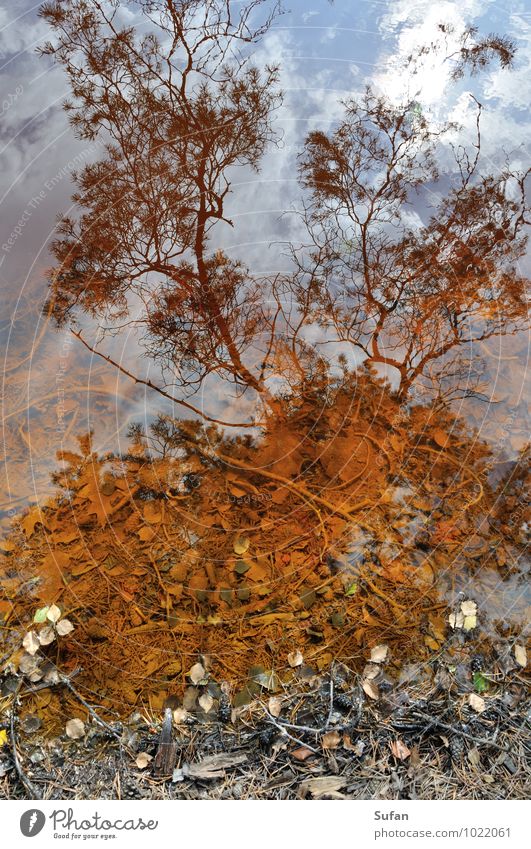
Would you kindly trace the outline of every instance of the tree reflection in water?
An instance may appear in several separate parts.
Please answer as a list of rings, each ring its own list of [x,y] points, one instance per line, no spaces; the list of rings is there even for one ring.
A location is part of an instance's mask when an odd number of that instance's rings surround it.
[[[455,126],[434,126],[414,100],[397,106],[371,90],[345,102],[343,115],[333,132],[311,131],[299,159],[307,244],[290,246],[292,272],[255,279],[248,268],[215,245],[219,228],[232,226],[224,207],[236,167],[258,168],[266,147],[276,142],[275,111],[281,101],[277,67],[256,67],[250,47],[267,32],[279,10],[259,0],[233,10],[222,0],[143,3],[149,33],[122,28],[100,3],[70,0],[42,7],[57,40],[44,50],[64,66],[72,88],[71,123],[81,138],[105,140],[106,156],[77,174],[76,216],[63,219],[54,245],[48,308],[60,326],[70,328],[90,351],[181,408],[183,418],[162,414],[146,428],[132,427],[130,453],[98,456],[85,436],[78,452],[60,452],[65,467],[53,477],[61,492],[43,508],[33,508],[7,543],[5,616],[26,616],[29,604],[57,602],[76,610],[78,633],[65,649],[65,665],[86,664],[104,696],[116,691],[131,705],[146,685],[164,692],[177,673],[188,669],[199,650],[210,654],[224,676],[239,678],[253,663],[280,670],[295,645],[318,667],[336,657],[360,659],[376,641],[392,643],[396,657],[430,658],[446,640],[448,610],[439,588],[455,572],[491,564],[509,574],[517,568],[524,514],[511,524],[509,498],[519,500],[525,477],[525,455],[496,489],[489,483],[490,449],[450,411],[450,400],[470,394],[481,396],[480,371],[471,365],[475,343],[520,330],[526,320],[525,281],[516,268],[526,246],[525,172],[487,170],[481,154],[481,104],[477,103],[477,136],[470,148],[455,145],[453,172],[439,175],[437,150],[443,136],[455,132]],[[106,338],[135,330],[159,377],[149,380],[88,339],[82,316],[89,316]],[[492,36],[480,41],[468,30],[453,57],[455,77],[496,61],[510,66],[514,49],[507,40]],[[198,401],[207,380],[215,379],[244,414],[229,417]],[[21,573],[40,576],[20,602],[13,600]],[[413,205],[423,220],[411,226]],[[9,567],[17,552],[17,574]]]

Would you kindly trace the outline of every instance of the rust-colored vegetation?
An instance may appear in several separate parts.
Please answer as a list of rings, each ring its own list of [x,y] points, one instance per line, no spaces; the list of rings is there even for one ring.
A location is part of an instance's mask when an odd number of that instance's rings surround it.
[[[3,544],[1,601],[7,657],[16,667],[24,657],[33,683],[45,680],[46,663],[55,663],[98,694],[98,703],[122,712],[142,703],[158,709],[169,694],[180,692],[199,653],[208,656],[218,679],[228,680],[239,693],[253,665],[286,682],[293,673],[287,655],[300,650],[306,663],[321,669],[337,658],[361,664],[371,646],[386,641],[397,664],[405,658],[428,659],[444,648],[449,626],[444,589],[451,589],[455,575],[493,566],[506,575],[514,571],[524,542],[525,505],[512,522],[526,475],[525,456],[500,486],[491,483],[492,451],[448,406],[458,397],[483,398],[478,343],[517,332],[526,323],[525,281],[516,266],[526,247],[525,175],[508,168],[491,174],[481,157],[481,104],[477,105],[477,135],[470,149],[456,146],[452,186],[438,172],[437,146],[452,127],[434,127],[413,101],[397,107],[369,89],[359,101],[347,100],[340,124],[331,132],[311,132],[299,160],[307,244],[291,246],[293,273],[260,278],[216,245],[217,228],[232,226],[225,209],[234,167],[258,167],[267,145],[275,141],[274,114],[280,99],[277,68],[254,66],[250,46],[266,33],[277,11],[258,0],[233,12],[222,0],[143,3],[153,35],[122,28],[95,0],[69,0],[42,6],[56,40],[45,50],[64,66],[73,91],[69,109],[74,130],[83,138],[102,138],[107,154],[77,174],[76,216],[62,220],[54,245],[48,311],[61,327],[70,327],[84,348],[173,405],[173,414],[154,415],[148,431],[132,427],[129,453],[98,455],[85,435],[76,451],[60,451],[55,495],[23,515]],[[95,325],[116,331],[134,329],[159,375],[148,379],[88,338]],[[43,647],[33,667],[19,644],[37,609],[55,603],[75,629]],[[456,78],[495,59],[509,66],[514,48],[503,38],[477,39],[468,31],[453,61]],[[197,399],[207,377],[225,389],[227,404],[209,407]],[[415,198],[433,205],[417,230],[402,213]],[[276,391],[270,375],[282,375],[282,391]]]

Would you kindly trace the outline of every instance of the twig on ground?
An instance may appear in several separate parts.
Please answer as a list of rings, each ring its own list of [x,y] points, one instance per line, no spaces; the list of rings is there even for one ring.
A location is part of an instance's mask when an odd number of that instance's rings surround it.
[[[122,741],[122,735],[110,726],[106,721],[101,718],[90,704],[84,699],[66,676],[61,676],[60,680],[72,693],[87,710],[94,720],[99,724],[107,729],[117,740]]]
[[[29,798],[34,799],[40,799],[41,795],[27,776],[23,769],[18,755],[15,725],[16,715],[16,705],[21,684],[20,682],[13,696],[13,702],[10,714],[10,736],[13,761],[18,776],[21,782],[29,794]]]
[[[265,711],[269,721],[286,736],[298,745],[308,749],[317,755],[320,751],[313,747],[309,744],[297,738],[289,733],[286,729],[286,725],[277,722],[271,714],[266,709]],[[319,729],[301,728],[301,730],[315,731],[318,733]],[[291,728],[294,727],[299,728],[296,726],[287,725]]]

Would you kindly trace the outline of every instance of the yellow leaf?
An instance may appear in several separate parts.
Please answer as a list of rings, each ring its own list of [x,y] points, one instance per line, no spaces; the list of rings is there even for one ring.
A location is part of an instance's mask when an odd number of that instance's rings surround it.
[[[250,545],[250,537],[237,537],[234,542],[234,552],[240,555],[246,552]]]
[[[5,729],[1,729],[3,730],[0,730],[0,747],[2,747],[7,744],[7,732]]]
[[[516,644],[514,647],[514,653],[517,664],[523,668],[525,668],[527,664],[527,654],[526,649],[523,645]]]

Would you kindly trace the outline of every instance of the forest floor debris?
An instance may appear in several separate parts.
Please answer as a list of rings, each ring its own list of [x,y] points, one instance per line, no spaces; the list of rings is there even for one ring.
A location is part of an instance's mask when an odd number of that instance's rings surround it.
[[[61,734],[44,736],[41,729],[18,723],[15,762],[13,749],[6,739],[0,749],[0,793],[4,798],[105,799],[309,799],[431,799],[435,798],[506,799],[527,798],[531,789],[531,707],[520,668],[516,666],[500,678],[485,698],[486,708],[478,713],[468,702],[474,674],[468,664],[468,689],[463,675],[445,671],[442,663],[429,684],[409,678],[377,702],[364,696],[360,678],[340,663],[321,674],[303,665],[296,679],[273,698],[265,696],[233,710],[227,723],[202,709],[166,708],[165,719],[170,715],[170,760],[157,760],[169,723],[139,712],[106,728],[85,712],[84,735],[70,735],[67,728]],[[67,701],[65,709],[75,710],[75,705]]]

